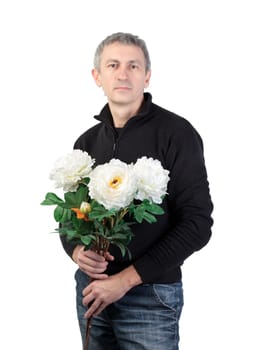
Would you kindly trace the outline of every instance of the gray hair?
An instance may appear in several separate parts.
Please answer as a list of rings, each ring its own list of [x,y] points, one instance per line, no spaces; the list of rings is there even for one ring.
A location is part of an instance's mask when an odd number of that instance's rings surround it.
[[[100,66],[101,56],[103,51],[106,46],[117,42],[126,45],[133,45],[139,47],[143,52],[145,60],[146,72],[150,70],[151,68],[151,63],[149,54],[145,41],[138,37],[138,36],[127,33],[118,32],[106,37],[98,46],[95,53],[94,60],[94,68],[100,71]]]

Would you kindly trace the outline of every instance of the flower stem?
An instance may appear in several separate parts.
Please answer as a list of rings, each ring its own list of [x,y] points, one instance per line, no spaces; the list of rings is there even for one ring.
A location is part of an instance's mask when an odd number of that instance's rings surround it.
[[[88,350],[89,343],[90,331],[90,330],[92,326],[91,324],[92,318],[91,316],[87,321],[86,333],[85,342],[84,350]]]
[[[92,249],[94,251],[98,254],[105,257],[108,251],[110,243],[107,239],[102,236],[98,235],[96,235],[96,242]],[[90,330],[92,327],[92,316],[90,316],[87,321],[86,333],[85,340],[84,350],[88,350],[90,334]],[[94,278],[90,278],[89,283],[93,282]],[[89,308],[93,301],[88,305]]]

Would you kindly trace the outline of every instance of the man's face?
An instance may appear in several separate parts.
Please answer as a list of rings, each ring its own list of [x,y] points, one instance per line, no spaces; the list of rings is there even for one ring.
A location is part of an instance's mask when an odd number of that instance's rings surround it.
[[[139,47],[132,45],[125,45],[118,43],[114,43],[105,47],[101,56],[100,71],[94,69],[92,72],[94,78],[97,85],[101,86],[110,103],[121,105],[141,104],[144,90],[149,84],[150,77],[151,73],[145,71],[145,61],[143,52]]]

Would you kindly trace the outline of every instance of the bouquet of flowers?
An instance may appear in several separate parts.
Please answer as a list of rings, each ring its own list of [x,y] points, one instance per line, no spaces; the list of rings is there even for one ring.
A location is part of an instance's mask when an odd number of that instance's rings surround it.
[[[156,216],[165,213],[160,205],[167,192],[167,186],[169,179],[169,171],[164,169],[159,161],[152,158],[143,157],[138,159],[135,164],[127,164],[117,159],[113,159],[102,165],[93,166],[95,162],[88,153],[80,150],[73,150],[73,152],[58,160],[50,174],[50,179],[55,180],[55,188],[62,188],[64,192],[64,200],[53,193],[48,191],[41,205],[55,205],[54,216],[59,225],[56,231],[65,236],[67,240],[87,247],[104,256],[108,250],[111,243],[120,249],[122,256],[130,255],[128,245],[133,236],[131,228],[132,223],[140,223],[144,220],[150,223],[156,222]],[[88,320],[86,334],[85,350],[88,346],[91,320]]]
[[[52,192],[48,192],[41,205],[55,205],[54,218],[60,224],[56,231],[65,236],[67,240],[75,243],[84,245],[102,255],[107,252],[110,244],[118,246],[123,256],[130,253],[127,247],[133,236],[131,228],[132,223],[140,223],[144,220],[150,223],[156,222],[156,215],[161,215],[164,211],[160,205],[167,192],[167,186],[169,179],[169,171],[164,169],[159,161],[152,158],[142,157],[137,160],[135,164],[128,164],[114,158],[105,164],[94,166],[95,160],[86,152],[74,149],[71,153],[59,159],[50,174],[50,179],[55,180],[55,188],[62,188],[64,192],[64,200]]]

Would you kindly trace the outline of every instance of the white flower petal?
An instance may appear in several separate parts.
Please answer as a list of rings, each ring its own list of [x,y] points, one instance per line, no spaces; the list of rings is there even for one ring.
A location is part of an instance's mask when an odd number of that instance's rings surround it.
[[[136,178],[133,171],[133,166],[125,163],[117,159],[113,159],[108,163],[102,165],[98,165],[90,174],[89,190],[89,194],[92,199],[94,199],[101,204],[107,209],[114,209],[119,210],[119,209],[127,207],[133,200],[137,189],[136,184]]]
[[[73,150],[71,153],[61,158],[56,161],[54,169],[50,172],[50,179],[55,181],[55,187],[60,188],[62,187],[65,192],[71,191],[75,191],[78,187],[80,181],[84,178],[88,176],[92,169],[94,161],[88,153],[80,150]]]
[[[138,159],[134,166],[134,171],[136,175],[138,182],[138,191],[136,195],[136,199],[142,200],[146,199],[159,204],[162,202],[162,198],[167,192],[167,186],[169,179],[169,171],[163,168],[160,161],[152,158],[143,157]]]

